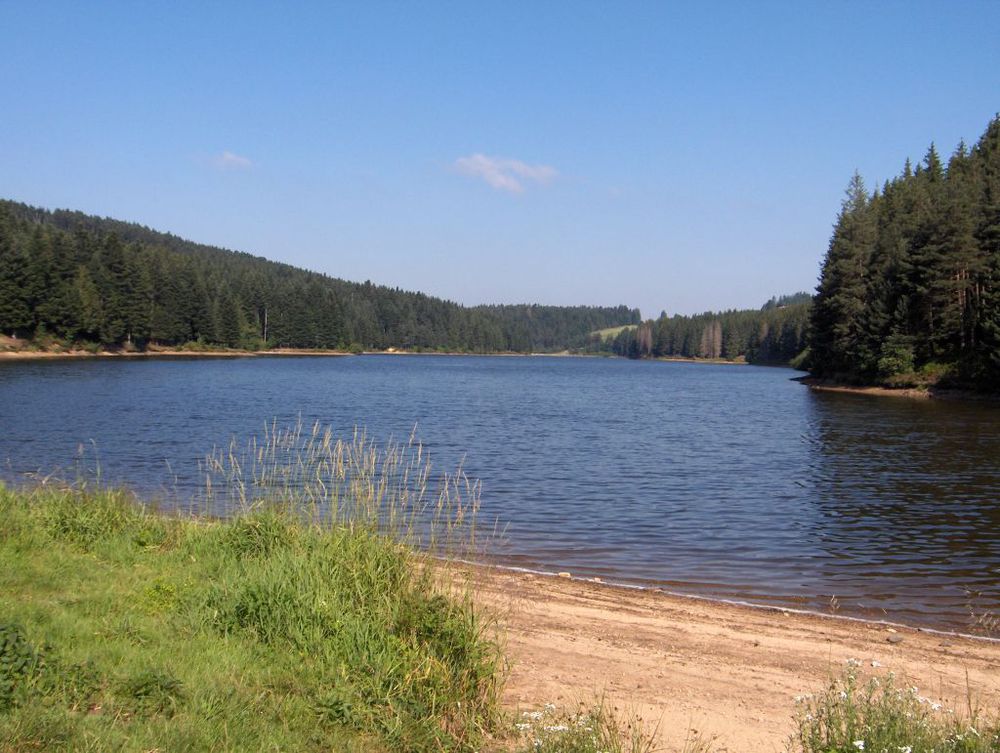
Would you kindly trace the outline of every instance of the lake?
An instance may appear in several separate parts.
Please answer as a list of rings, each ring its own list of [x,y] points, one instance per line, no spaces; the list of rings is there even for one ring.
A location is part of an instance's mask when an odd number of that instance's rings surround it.
[[[358,425],[376,440],[408,438],[414,428],[440,471],[453,470],[463,459],[466,473],[482,481],[482,517],[506,525],[506,536],[494,552],[504,564],[695,594],[961,630],[970,630],[970,617],[1000,615],[1000,407],[989,405],[812,392],[794,381],[789,369],[589,358],[375,356],[282,358],[0,361],[0,477],[13,482],[50,474],[92,477],[99,466],[102,482],[127,484],[143,494],[181,505],[199,489],[198,463],[213,447],[260,433],[265,423],[322,422],[346,439]]]

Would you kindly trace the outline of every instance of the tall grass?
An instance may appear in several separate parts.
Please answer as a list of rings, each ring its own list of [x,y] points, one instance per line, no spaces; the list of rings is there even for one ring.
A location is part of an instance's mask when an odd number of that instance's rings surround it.
[[[445,580],[426,557],[474,550],[478,487],[459,471],[434,483],[425,451],[414,439],[380,449],[360,431],[343,441],[318,427],[279,429],[272,423],[262,439],[214,453],[205,464],[206,492],[201,509],[218,515],[189,518],[156,514],[123,490],[46,485],[17,492],[0,487],[0,693],[0,750],[59,749],[98,750],[247,750],[476,751],[500,723],[499,695],[506,667],[492,619],[473,603],[471,592]]]
[[[336,436],[332,429],[317,422],[308,428],[300,421],[288,428],[273,422],[243,444],[234,438],[227,447],[217,448],[201,464],[206,486],[202,510],[215,515],[245,514],[261,507],[281,506],[317,525],[367,529],[432,554],[447,556],[475,555],[482,543],[477,538],[477,521],[480,505],[480,482],[469,479],[462,469],[433,478],[430,459],[413,431],[406,442],[390,440],[382,447],[369,438],[364,430],[356,428],[348,439]]]

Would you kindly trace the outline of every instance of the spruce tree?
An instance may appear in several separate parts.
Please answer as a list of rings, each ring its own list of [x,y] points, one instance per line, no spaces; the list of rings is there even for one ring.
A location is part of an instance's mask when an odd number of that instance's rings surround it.
[[[852,375],[872,370],[875,359],[865,342],[863,318],[866,296],[865,271],[873,248],[874,228],[869,197],[859,174],[855,172],[848,186],[823,265],[812,314],[812,349],[818,372],[824,375]]]

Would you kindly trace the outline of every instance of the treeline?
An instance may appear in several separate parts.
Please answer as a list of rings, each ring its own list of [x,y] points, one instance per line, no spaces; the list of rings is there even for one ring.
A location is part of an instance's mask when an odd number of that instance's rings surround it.
[[[143,348],[151,344],[177,346],[190,343],[252,349],[267,347],[442,350],[468,352],[551,351],[581,346],[590,330],[640,322],[639,311],[625,307],[564,307],[529,305],[468,307],[426,295],[372,284],[349,282],[246,254],[198,244],[134,224],[67,211],[50,211],[0,200],[0,333],[28,339],[58,338],[67,342]]]
[[[911,375],[948,373],[960,382],[996,389],[1000,386],[1000,120],[997,116],[971,150],[961,142],[944,165],[933,144],[916,169],[907,161],[901,174],[870,194],[857,174],[850,183],[826,255],[811,320],[811,369],[817,376],[867,382],[907,381]]]
[[[592,352],[610,352],[632,358],[655,357],[673,357],[735,360],[744,359],[753,363],[784,364],[794,361],[806,347],[811,296],[807,292],[771,299],[759,310],[734,310],[722,312],[709,312],[692,316],[662,314],[658,320],[645,322],[636,327],[627,328],[608,339],[593,334],[586,347]]]

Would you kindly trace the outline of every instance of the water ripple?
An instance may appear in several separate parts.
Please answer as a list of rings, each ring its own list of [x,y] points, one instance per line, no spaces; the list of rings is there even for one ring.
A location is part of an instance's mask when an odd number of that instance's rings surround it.
[[[764,603],[823,609],[835,598],[841,612],[961,629],[977,615],[1000,612],[1000,411],[996,407],[813,393],[792,382],[790,370],[594,359],[375,357],[356,358],[0,363],[0,475],[8,479],[60,469],[66,475],[93,473],[181,503],[198,488],[197,461],[214,446],[259,432],[269,420],[329,423],[346,435],[358,424],[378,439],[408,437],[415,424],[440,471],[463,462],[468,473],[483,480],[484,518],[506,526],[507,539],[497,553],[511,564]]]

